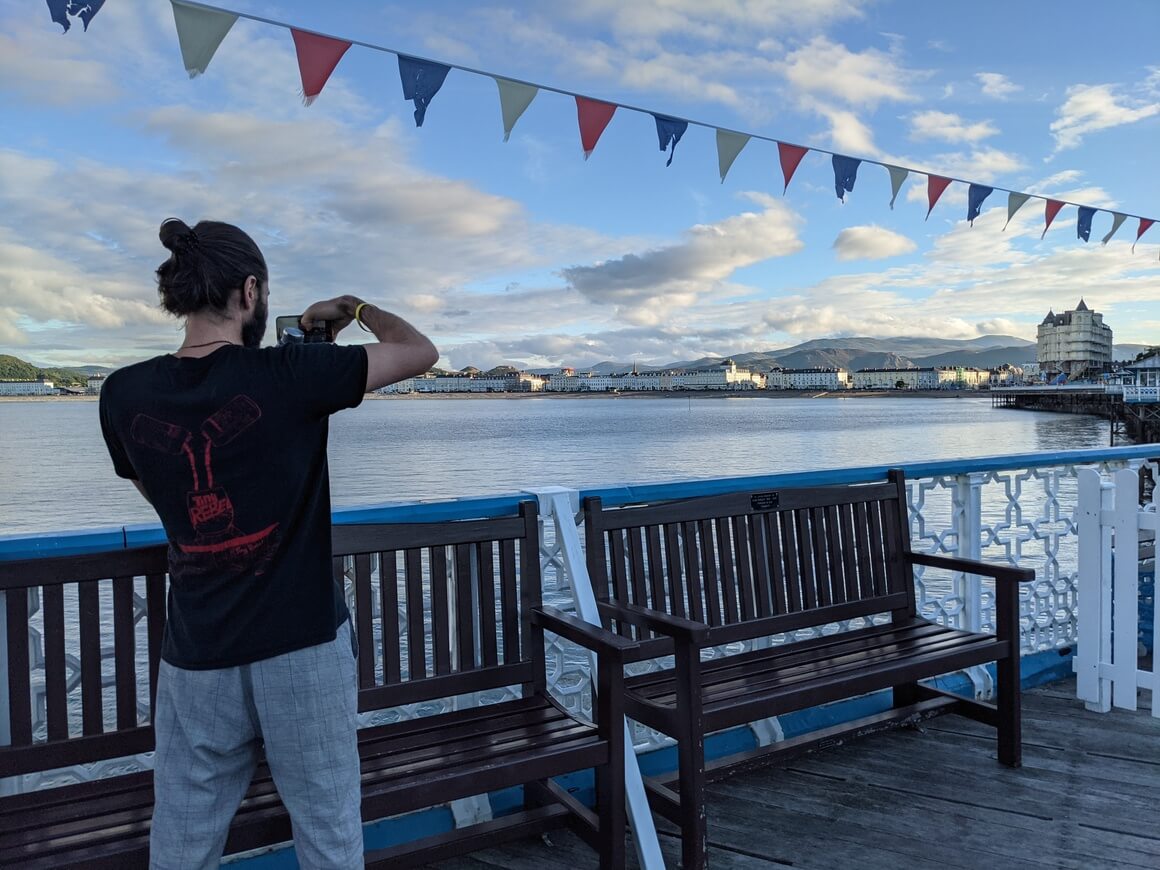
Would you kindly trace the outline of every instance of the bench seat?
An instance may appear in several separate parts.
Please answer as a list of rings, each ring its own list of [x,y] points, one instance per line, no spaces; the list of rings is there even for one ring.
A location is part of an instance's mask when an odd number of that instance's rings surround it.
[[[952,629],[922,621],[908,626],[882,625],[705,661],[700,668],[704,730],[712,732],[773,715],[849,698],[851,694],[885,689],[933,671],[943,673],[995,660],[1004,654],[1003,644],[994,637]],[[678,687],[674,669],[666,669],[626,678],[626,712],[632,718],[656,729],[674,726]]]

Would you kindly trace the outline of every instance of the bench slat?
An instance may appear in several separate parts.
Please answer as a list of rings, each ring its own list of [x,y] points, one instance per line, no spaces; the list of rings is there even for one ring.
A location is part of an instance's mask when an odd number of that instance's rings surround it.
[[[503,622],[504,664],[514,664],[522,659],[522,646],[526,641],[522,636],[522,629],[518,614],[518,596],[515,545],[512,540],[500,541],[500,576]]]
[[[410,680],[426,678],[425,628],[424,623],[425,616],[422,561],[422,550],[410,546],[404,552],[404,577],[405,581],[408,641],[408,668]]]
[[[137,697],[135,628],[133,618],[134,577],[118,577],[113,580],[113,607],[116,728],[120,730],[136,727],[138,723]]]
[[[24,746],[32,744],[32,723],[28,625],[28,591],[17,588],[6,593],[7,617],[7,641],[9,700],[9,723],[12,746]]]
[[[82,732],[86,736],[103,734],[103,704],[101,679],[100,614],[99,587],[98,581],[86,581],[79,584],[78,589],[82,716]]]
[[[68,739],[69,734],[67,699],[67,683],[65,657],[66,653],[64,607],[64,588],[59,585],[43,587],[45,683],[45,694],[48,741]],[[10,596],[22,593],[12,592]]]
[[[400,647],[398,592],[398,553],[394,550],[379,551],[380,579],[380,601],[384,681],[387,685],[401,681],[401,657],[398,652]]]
[[[495,555],[493,545],[489,542],[475,545],[478,568],[478,589],[479,603],[481,668],[493,667],[499,664],[497,633]]]
[[[450,612],[450,589],[451,577],[448,567],[446,547],[438,546],[427,549],[430,562],[430,611],[434,675],[445,675],[451,673],[451,642],[452,622]]]
[[[358,683],[360,689],[373,687],[376,683],[375,676],[376,665],[373,638],[372,585],[372,561],[370,553],[360,553],[353,556],[355,605],[353,615],[354,629],[359,642],[358,661]]]
[[[152,722],[156,699],[156,692],[163,640],[167,606],[166,599],[166,575],[162,573],[151,573],[146,576],[147,629],[149,684],[150,721]]]

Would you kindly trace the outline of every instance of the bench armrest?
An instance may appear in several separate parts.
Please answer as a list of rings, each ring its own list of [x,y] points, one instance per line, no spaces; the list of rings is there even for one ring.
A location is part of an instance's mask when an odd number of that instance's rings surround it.
[[[696,621],[674,616],[637,605],[626,603],[598,602],[598,608],[603,616],[618,619],[672,638],[676,640],[700,646],[705,643],[709,629],[707,625]]]
[[[996,565],[973,560],[934,554],[910,553],[907,558],[913,564],[964,572],[993,578],[998,581],[1017,583],[1029,582],[1035,579],[1035,573],[1033,569]]]
[[[601,655],[610,655],[621,661],[625,652],[635,649],[640,645],[636,642],[619,636],[601,627],[593,625],[573,615],[554,607],[546,605],[531,611],[531,620],[533,625],[550,631]]]

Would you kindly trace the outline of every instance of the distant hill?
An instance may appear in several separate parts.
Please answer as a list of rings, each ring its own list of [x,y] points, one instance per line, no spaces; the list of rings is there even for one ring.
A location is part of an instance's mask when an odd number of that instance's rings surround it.
[[[0,380],[34,380],[46,378],[58,386],[78,386],[86,384],[89,375],[96,372],[107,373],[112,369],[95,366],[88,366],[80,368],[42,367],[10,355],[0,355]]]

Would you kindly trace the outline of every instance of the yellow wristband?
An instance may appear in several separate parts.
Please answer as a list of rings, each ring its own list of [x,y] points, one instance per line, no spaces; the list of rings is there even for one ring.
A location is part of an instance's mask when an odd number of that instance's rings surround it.
[[[355,320],[364,331],[371,331],[361,319],[361,310],[369,304],[365,302],[360,302],[356,307],[354,315]]]

